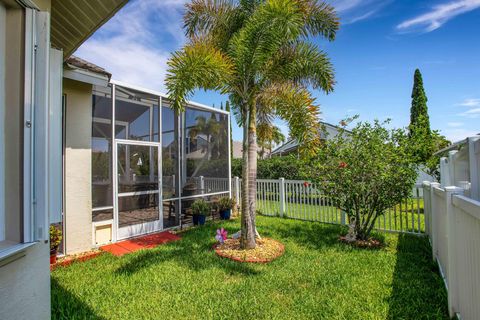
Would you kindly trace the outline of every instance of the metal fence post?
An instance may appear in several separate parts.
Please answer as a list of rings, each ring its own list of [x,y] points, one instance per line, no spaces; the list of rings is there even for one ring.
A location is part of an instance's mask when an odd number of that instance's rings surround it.
[[[280,178],[279,180],[279,184],[280,188],[279,187],[280,193],[280,216],[283,217],[285,213],[285,203],[286,199],[285,190],[285,180],[284,178]]]
[[[239,177],[235,176],[234,179],[235,197],[237,204],[238,208],[240,205],[240,181]]]
[[[205,193],[205,186],[204,177],[202,176],[198,177],[200,178],[200,189],[202,194]]]

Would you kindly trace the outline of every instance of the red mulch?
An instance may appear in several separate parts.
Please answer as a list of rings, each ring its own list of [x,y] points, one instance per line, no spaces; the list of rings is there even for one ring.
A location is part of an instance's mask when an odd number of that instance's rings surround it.
[[[100,247],[100,250],[108,252],[116,256],[122,256],[129,253],[135,252],[139,250],[153,248],[159,245],[170,242],[180,240],[181,237],[167,231],[165,232],[157,233],[144,236],[114,243]]]
[[[64,258],[59,259],[55,264],[51,264],[50,266],[50,270],[52,271],[58,267],[65,267],[70,265],[75,262],[83,262],[94,258],[103,253],[99,251],[90,251],[92,252],[81,253],[83,254],[72,256],[68,256]]]
[[[365,248],[378,249],[383,247],[383,243],[378,240],[373,238],[369,238],[368,240],[364,240],[348,241],[345,236],[341,236],[340,238],[339,236],[339,241],[357,247],[361,248]]]

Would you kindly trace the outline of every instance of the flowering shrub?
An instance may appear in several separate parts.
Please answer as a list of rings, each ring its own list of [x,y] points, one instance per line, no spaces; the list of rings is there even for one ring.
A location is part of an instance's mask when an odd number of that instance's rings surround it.
[[[408,139],[404,130],[400,129],[388,130],[384,126],[387,122],[382,123],[376,121],[372,123],[360,123],[353,129],[351,135],[345,136],[342,132],[336,137],[326,142],[319,154],[312,162],[311,177],[322,185],[324,190],[337,206],[347,214],[351,223],[355,224],[354,233],[354,238],[364,240],[368,238],[377,218],[383,214],[385,210],[395,205],[410,194],[416,179],[416,166],[408,153]]]

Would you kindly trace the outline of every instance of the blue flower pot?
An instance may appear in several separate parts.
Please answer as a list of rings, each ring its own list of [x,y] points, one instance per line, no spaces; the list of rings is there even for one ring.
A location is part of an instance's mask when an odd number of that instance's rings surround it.
[[[193,224],[196,225],[204,225],[206,220],[206,216],[204,215],[193,215]]]
[[[199,223],[199,216],[197,215],[193,215],[193,218],[192,216],[193,223],[194,225],[198,225]]]
[[[220,218],[223,220],[229,220],[231,216],[231,209],[226,209],[228,210],[221,210],[220,213]]]

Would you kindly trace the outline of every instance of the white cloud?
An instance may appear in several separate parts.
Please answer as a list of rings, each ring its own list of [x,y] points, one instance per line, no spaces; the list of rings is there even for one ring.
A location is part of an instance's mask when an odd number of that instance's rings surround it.
[[[454,129],[446,129],[443,133],[447,138],[448,139],[453,142],[459,141],[464,139],[467,137],[474,136],[480,133],[480,130],[475,131],[466,129],[458,128]]]
[[[342,24],[350,24],[371,18],[383,7],[391,2],[391,0],[330,0],[329,3],[334,7],[341,17]]]
[[[448,121],[447,126],[452,128],[456,128],[464,126],[464,123],[462,122],[449,122]]]
[[[459,114],[461,116],[463,116],[469,118],[476,118],[480,117],[480,106],[479,108],[475,108],[469,109],[469,110]]]
[[[445,23],[451,19],[459,15],[476,9],[480,7],[480,0],[459,0],[433,6],[430,12],[428,12],[403,22],[396,26],[398,31],[405,32],[419,30],[426,32],[431,32],[441,27]]]
[[[182,17],[185,0],[165,0],[161,1],[149,0],[131,2],[125,7],[106,24],[91,38],[80,47],[75,54],[104,68],[113,74],[111,78],[155,90],[164,91],[164,81],[170,52],[180,47],[185,41],[182,25]]]
[[[474,107],[480,107],[480,99],[472,98],[468,98],[470,99],[466,99],[462,102],[456,105],[460,106],[473,108]]]

